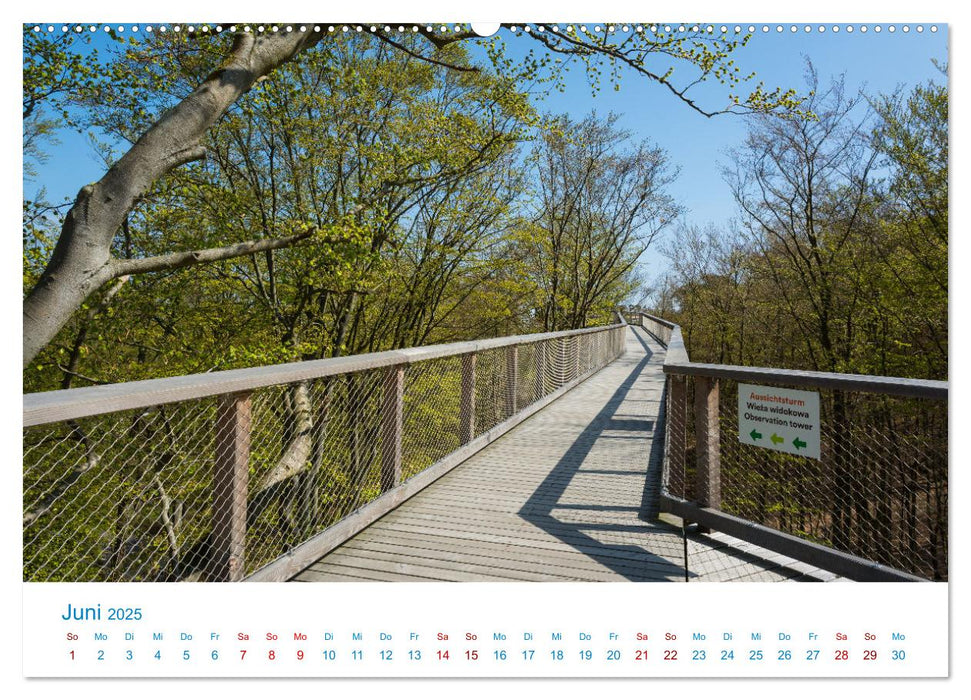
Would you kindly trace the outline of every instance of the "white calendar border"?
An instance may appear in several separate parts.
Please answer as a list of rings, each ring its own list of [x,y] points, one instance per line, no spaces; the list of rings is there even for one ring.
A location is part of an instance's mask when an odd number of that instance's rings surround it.
[[[664,12],[670,15],[689,14],[699,18],[730,21],[814,21],[858,23],[862,21],[950,21],[951,55],[955,88],[962,80],[962,63],[955,63],[954,48],[960,53],[960,41],[967,26],[947,2],[871,2],[865,6],[833,0],[819,0],[802,6],[772,2],[697,2]],[[5,85],[18,85],[20,58],[20,24],[39,11],[46,17],[82,21],[145,21],[203,19],[219,15],[215,4],[206,4],[205,17],[199,17],[199,2],[171,0],[156,7],[104,2],[83,4],[53,0],[42,5],[21,5],[12,12],[6,9],[2,30]],[[488,20],[525,21],[544,17],[594,21],[605,19],[604,3],[551,2],[525,3],[509,0],[491,0],[476,7],[440,0],[418,3],[402,11],[400,2],[381,1],[355,8],[353,18],[380,15],[383,10],[403,14],[440,17],[452,21]],[[549,681],[542,681],[543,686],[588,695],[595,685],[615,691],[684,692],[688,686],[725,697],[748,697],[754,692],[791,691],[786,681],[764,680],[711,684],[719,681],[652,680],[648,688],[639,681]],[[21,511],[21,493],[10,468],[5,478],[11,481],[1,491],[8,520],[2,530],[6,565],[3,583],[4,600],[18,606],[22,552],[17,517]],[[18,344],[13,338],[3,346],[4,392],[2,431],[4,449],[14,466],[20,450]],[[536,681],[504,681],[471,684],[450,680],[409,682],[405,686],[436,697],[461,693],[464,698],[486,698],[512,688],[534,692],[540,690]],[[84,681],[84,690],[115,694],[136,692],[141,698],[170,697],[173,691],[188,690],[210,692],[215,688],[211,681],[176,681],[177,685],[126,681]],[[70,682],[25,682],[20,675],[17,630],[8,630],[3,657],[4,679],[13,683],[13,688],[33,698],[66,695]],[[965,571],[958,548],[951,546],[951,659],[965,659],[968,649],[955,625],[963,609],[963,599],[955,599],[953,582],[963,580]],[[312,692],[312,681],[264,682],[220,680],[218,690],[270,692],[279,685],[289,692]],[[15,299],[19,293],[19,241],[8,230],[4,260],[10,265],[2,279],[6,285],[4,299]],[[19,167],[9,166],[4,172],[4,209],[11,223],[19,214]],[[960,361],[952,363],[952,409],[958,420],[969,414],[966,407],[967,379]],[[914,697],[924,682],[866,681],[868,693],[872,687],[886,697]],[[260,3],[222,3],[237,21],[265,18],[267,7]],[[610,2],[611,15],[618,18],[640,16],[649,6],[642,2]],[[968,288],[961,276],[952,279],[952,310],[967,308]],[[952,160],[952,179],[958,183],[968,154],[959,135]],[[20,119],[11,102],[3,112],[10,153],[14,153],[13,133]],[[967,522],[962,508],[951,508],[953,542],[960,541]],[[811,690],[859,690],[861,681],[822,681]],[[967,100],[959,89],[953,89],[951,122],[955,124],[966,111]],[[952,694],[956,679],[966,675],[960,663],[952,666],[952,682],[930,686],[936,694]],[[951,242],[955,270],[969,259],[966,244],[957,236]],[[361,691],[361,680],[328,681],[327,691]],[[962,469],[953,468],[950,477],[951,490],[963,495],[967,491]],[[5,327],[17,335],[20,327],[13,303],[5,306]],[[962,351],[968,347],[967,331],[954,323],[952,347]],[[967,206],[955,198],[953,230],[963,230]],[[963,464],[966,451],[956,442],[951,451],[953,465]],[[309,13],[296,6],[284,14],[295,17]],[[369,681],[377,689],[389,690],[388,681]],[[339,22],[341,11],[329,8],[327,16]]]

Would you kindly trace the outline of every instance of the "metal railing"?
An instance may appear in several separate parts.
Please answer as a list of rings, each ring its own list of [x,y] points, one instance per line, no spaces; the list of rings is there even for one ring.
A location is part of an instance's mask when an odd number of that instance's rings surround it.
[[[24,395],[23,524],[23,577],[27,581],[283,580],[292,576],[623,353],[625,322],[597,328],[422,347],[363,355]]]
[[[948,580],[948,447],[947,382],[696,363],[690,362],[677,324],[637,311],[633,320],[666,344],[666,422],[662,508],[702,527],[721,531],[813,565],[858,580]],[[743,443],[739,436],[738,383],[751,383],[819,392],[820,405],[820,451],[819,460]]]

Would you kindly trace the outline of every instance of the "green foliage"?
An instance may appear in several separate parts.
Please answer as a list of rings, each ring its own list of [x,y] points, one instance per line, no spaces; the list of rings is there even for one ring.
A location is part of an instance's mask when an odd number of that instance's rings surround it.
[[[737,68],[734,56],[747,40],[704,32],[640,31],[595,33],[572,27],[529,34],[527,57],[510,58],[502,35],[485,41],[460,32],[444,37],[337,32],[256,83],[206,136],[207,159],[175,169],[141,198],[115,239],[112,254],[121,259],[160,256],[175,251],[205,250],[243,241],[261,242],[313,231],[303,244],[193,268],[141,275],[107,300],[95,295],[27,373],[32,388],[55,385],[67,366],[78,381],[105,381],[319,357],[537,328],[607,322],[612,307],[637,285],[636,260],[677,207],[664,198],[666,157],[649,144],[629,144],[627,135],[606,126],[577,125],[535,111],[530,93],[538,84],[559,84],[570,65],[582,65],[595,91],[605,71],[616,88],[622,71],[669,87],[678,98],[699,111],[785,112],[796,109],[795,92],[756,90],[722,110],[702,109],[686,93],[701,80],[717,80],[735,90],[752,79]],[[125,37],[111,33],[107,56],[90,48],[87,33],[52,34],[25,30],[25,113],[45,101],[73,126],[91,129],[110,164],[120,143],[132,142],[223,65],[233,39],[232,33],[172,32]],[[585,198],[584,219],[567,224],[569,244],[553,242],[524,216],[542,184],[528,175],[520,144],[538,138],[562,160],[599,149],[606,158]],[[55,220],[25,226],[25,289],[36,280],[54,239]],[[612,176],[649,184],[649,199],[633,218],[620,201],[595,204]],[[473,43],[485,47],[486,62],[477,64],[468,50]],[[617,214],[633,219],[618,230],[604,223]],[[528,301],[539,289],[549,298],[540,305]],[[678,86],[684,71],[694,71],[691,79]]]
[[[490,303],[482,316],[457,312],[463,305],[504,286],[498,246],[513,201],[525,186],[514,160],[515,144],[525,136],[529,102],[509,81],[482,71],[458,72],[409,56],[369,36],[335,37],[299,61],[287,64],[244,96],[209,134],[207,160],[183,167],[162,181],[143,199],[115,240],[114,255],[123,259],[216,247],[242,240],[276,239],[312,230],[306,244],[198,268],[138,276],[97,322],[98,334],[84,343],[84,376],[102,381],[321,357],[489,333],[505,303]],[[93,102],[93,123],[117,139],[131,140],[210,71],[225,46],[171,33],[129,44],[110,69],[119,88]],[[78,318],[37,361],[48,373],[29,379],[31,386],[42,386],[57,377],[57,357],[66,355],[85,320]],[[437,54],[454,66],[469,63],[463,47],[454,44]],[[27,247],[35,269],[47,250],[39,237]]]
[[[57,145],[57,132],[64,128],[71,128],[81,132],[84,126],[75,107],[90,100],[103,86],[105,78],[99,52],[91,46],[91,37],[86,33],[49,33],[45,31],[34,31],[33,25],[25,25],[23,29],[23,130],[24,174],[31,177],[35,175],[34,163],[47,161],[46,144]]]
[[[862,101],[845,96],[839,83],[820,93],[813,84],[811,107],[819,117],[811,122],[753,122],[746,147],[735,152],[736,167],[727,171],[742,212],[739,228],[682,229],[667,251],[674,269],[662,295],[683,326],[692,360],[937,379],[946,378],[948,365],[947,86],[931,83],[917,86],[908,93],[869,99],[870,111]],[[875,177],[875,164],[884,167],[885,179]]]

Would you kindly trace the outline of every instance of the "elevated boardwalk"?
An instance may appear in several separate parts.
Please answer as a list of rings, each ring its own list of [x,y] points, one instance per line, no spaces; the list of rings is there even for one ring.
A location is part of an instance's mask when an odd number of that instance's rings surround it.
[[[664,436],[654,436],[662,404],[664,348],[642,328],[628,327],[624,355],[294,577],[299,581],[683,581],[686,573],[680,527],[657,520]],[[693,581],[834,580],[834,575],[719,533],[688,536],[688,577]]]

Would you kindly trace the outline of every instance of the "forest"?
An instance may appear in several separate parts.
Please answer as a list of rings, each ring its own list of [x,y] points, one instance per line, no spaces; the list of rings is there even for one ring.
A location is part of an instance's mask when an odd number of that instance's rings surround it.
[[[33,391],[333,356],[526,331],[567,329],[600,323],[639,285],[637,260],[679,209],[664,189],[675,173],[668,153],[618,127],[616,115],[591,113],[581,118],[541,113],[521,86],[525,81],[556,83],[549,56],[512,63],[494,41],[474,63],[466,39],[431,42],[420,37],[380,40],[369,34],[331,36],[244,91],[191,146],[164,143],[146,158],[146,138],[193,108],[192,101],[213,79],[213,68],[253,37],[162,35],[92,49],[70,35],[49,37],[27,30],[25,36],[24,148],[27,165],[44,160],[59,127],[89,132],[108,169],[103,180],[83,188],[74,203],[51,204],[42,194],[24,203],[25,388]],[[734,44],[717,39],[688,54],[673,39],[634,42],[623,54],[630,64],[658,51],[718,75]],[[759,87],[743,108],[773,111],[792,101],[788,93],[767,94]],[[590,42],[562,42],[549,48],[593,65]],[[92,197],[111,203],[93,214]],[[97,254],[80,243],[98,236]],[[184,139],[185,130],[159,138]]]
[[[199,153],[155,166],[165,172],[142,188],[101,237],[103,274],[57,291],[57,315],[41,297],[55,275],[59,239],[66,252],[90,186],[74,202],[48,203],[43,188],[24,204],[25,389],[32,391],[256,365],[530,331],[568,329],[604,323],[615,306],[639,302],[681,323],[693,358],[706,361],[932,378],[947,376],[947,67],[940,66],[941,79],[887,95],[851,94],[839,78],[824,82],[808,64],[806,84],[752,94],[720,111],[739,111],[749,134],[721,166],[738,204],[737,216],[729,221],[690,224],[666,188],[677,174],[677,156],[618,127],[616,115],[592,112],[581,118],[544,113],[523,84],[557,81],[551,57],[570,53],[604,82],[611,61],[579,42],[544,45],[546,53],[513,62],[495,41],[474,58],[468,41],[383,40],[357,33],[333,36],[256,81],[200,138]],[[104,160],[108,181],[169,109],[188,101],[233,48],[228,37],[168,33],[94,46],[84,37],[40,34],[24,27],[24,126],[25,181],[56,145],[58,129],[85,131]],[[628,62],[659,51],[720,81],[740,43],[713,39],[688,53],[675,37],[633,40],[618,42]],[[662,278],[647,279],[638,261],[650,246],[662,247],[671,264]],[[679,86],[668,108],[702,110]],[[61,318],[61,327],[35,333],[36,316]],[[635,73],[626,80],[669,80]]]
[[[738,205],[737,217],[725,222],[681,226],[663,248],[672,266],[663,279],[654,281],[646,294],[654,311],[681,324],[692,361],[933,379],[947,379],[948,335],[948,100],[945,67],[940,66],[941,79],[890,95],[851,94],[841,80],[823,83],[809,66],[807,81],[810,96],[803,105],[815,118],[795,120],[750,116],[746,141],[733,150],[723,172]]]

